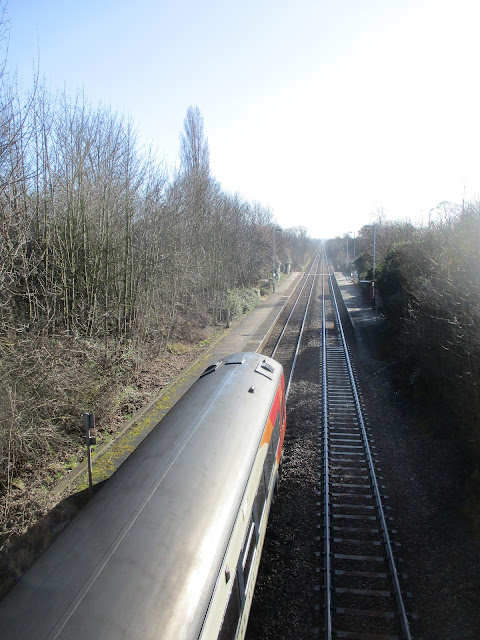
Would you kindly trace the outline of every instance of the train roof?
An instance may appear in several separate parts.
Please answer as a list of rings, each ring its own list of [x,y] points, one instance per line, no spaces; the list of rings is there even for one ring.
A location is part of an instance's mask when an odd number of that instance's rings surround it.
[[[3,640],[54,639],[72,640],[97,637],[103,640],[166,638],[176,639],[198,637],[228,541],[282,374],[282,366],[271,359],[256,354],[244,353],[231,356],[209,367],[30,570],[0,603],[0,626]]]

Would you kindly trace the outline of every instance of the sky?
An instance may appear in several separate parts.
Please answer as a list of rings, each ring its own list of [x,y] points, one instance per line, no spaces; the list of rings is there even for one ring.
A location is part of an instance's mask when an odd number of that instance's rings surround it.
[[[90,102],[130,115],[143,141],[154,146],[171,167],[179,163],[179,138],[188,106],[199,106],[209,144],[211,172],[225,190],[270,207],[280,227],[305,226],[312,237],[325,238],[356,232],[383,212],[386,219],[421,222],[438,203],[478,200],[480,192],[480,87],[478,79],[480,56],[480,2],[476,0],[245,0],[233,3],[226,0],[86,0],[9,0],[5,8],[9,26],[8,67],[17,70],[24,86],[30,86],[36,68],[52,91],[83,92]]]

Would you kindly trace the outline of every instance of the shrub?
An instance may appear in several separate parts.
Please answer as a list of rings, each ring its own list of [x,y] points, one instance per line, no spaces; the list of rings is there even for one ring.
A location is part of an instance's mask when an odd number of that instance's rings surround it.
[[[258,304],[260,297],[260,292],[256,289],[236,288],[228,291],[227,295],[225,299],[224,307],[230,310],[230,314],[231,318],[235,318],[247,313],[251,310]]]

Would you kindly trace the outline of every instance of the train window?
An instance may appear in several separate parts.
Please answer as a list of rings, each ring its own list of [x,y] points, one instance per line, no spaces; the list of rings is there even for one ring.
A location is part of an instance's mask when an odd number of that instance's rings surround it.
[[[265,479],[268,488],[272,470],[274,465],[273,438],[272,436],[269,444],[265,461]]]
[[[241,609],[240,598],[240,593],[238,575],[236,572],[235,577],[227,606],[225,612],[221,628],[218,636],[218,640],[232,640],[235,638],[240,616]]]
[[[278,412],[276,418],[272,436],[274,451],[275,454],[278,450],[278,446],[280,437],[280,415]]]
[[[255,498],[254,503],[254,507],[256,511],[257,519],[258,523],[260,523],[262,516],[266,498],[266,494],[265,483],[264,475],[262,474],[260,478],[259,484]]]
[[[255,530],[255,525],[252,519],[252,516],[250,516],[249,525],[247,529],[247,533],[242,551],[242,564],[245,589],[247,588],[250,571],[254,555],[256,544],[256,539],[254,534]]]

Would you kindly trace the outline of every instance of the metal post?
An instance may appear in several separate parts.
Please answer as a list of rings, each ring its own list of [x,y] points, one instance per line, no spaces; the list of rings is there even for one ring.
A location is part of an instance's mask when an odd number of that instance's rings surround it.
[[[375,281],[376,259],[376,222],[374,222],[373,225],[365,225],[365,227],[370,228],[373,226],[374,233],[373,236],[373,258],[372,279],[372,296],[374,301],[375,299]]]
[[[373,259],[372,280],[372,288],[374,306],[375,304],[375,264],[376,242],[376,223],[374,222],[373,226],[374,230],[373,249]]]
[[[346,235],[346,244],[347,242],[346,251],[346,257],[347,273],[348,275],[349,259],[349,234],[353,232],[348,231]]]
[[[375,281],[375,262],[376,242],[376,223],[373,224],[374,231],[373,250],[373,271],[372,273],[373,281]]]
[[[91,456],[91,446],[96,444],[96,438],[90,435],[91,430],[93,430],[95,423],[94,414],[90,412],[83,414],[85,429],[86,433],[85,437],[87,449],[87,462],[89,481],[89,493],[90,499],[93,495],[92,465]]]
[[[275,234],[276,228],[274,228],[273,231],[273,243],[272,241],[273,249],[273,258],[272,279],[272,292],[275,293],[275,273],[276,269],[275,254]]]

